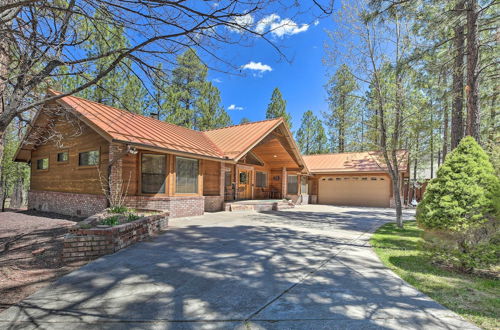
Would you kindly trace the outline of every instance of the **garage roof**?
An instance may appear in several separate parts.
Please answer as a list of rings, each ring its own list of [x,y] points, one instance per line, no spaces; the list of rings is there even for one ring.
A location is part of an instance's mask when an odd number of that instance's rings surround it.
[[[366,152],[356,152],[332,154],[304,155],[303,158],[307,166],[311,173],[342,173],[365,172],[387,172],[387,168],[381,152],[375,151],[368,151]],[[399,165],[399,170],[404,173],[407,170],[408,158],[408,152],[405,150],[398,150],[397,154]]]

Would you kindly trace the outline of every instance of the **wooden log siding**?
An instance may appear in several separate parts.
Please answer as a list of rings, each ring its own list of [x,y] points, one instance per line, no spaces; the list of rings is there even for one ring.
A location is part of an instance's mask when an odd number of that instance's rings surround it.
[[[220,185],[221,181],[220,176],[221,167],[220,162],[204,160],[203,169],[203,196],[220,196]]]
[[[90,166],[82,167],[78,165],[78,160],[79,152],[93,150],[99,150],[100,154],[100,171],[102,176],[107,177],[107,167],[109,156],[109,144],[103,137],[87,126],[82,123],[81,130],[81,134],[75,134],[74,126],[59,122],[57,130],[63,135],[62,140],[56,139],[50,140],[46,143],[39,146],[32,153],[31,190],[46,191],[66,192],[90,194],[103,194],[99,178],[99,173],[96,166]],[[36,170],[36,159],[49,157],[49,166],[47,170]],[[63,151],[69,151],[69,158],[67,162],[57,162],[57,154]]]

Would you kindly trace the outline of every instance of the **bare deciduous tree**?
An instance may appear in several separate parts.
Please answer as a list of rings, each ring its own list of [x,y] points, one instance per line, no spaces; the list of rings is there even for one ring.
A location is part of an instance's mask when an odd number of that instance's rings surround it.
[[[223,0],[219,1],[149,0],[141,1],[119,0],[64,0],[60,1],[16,0],[0,0],[0,160],[3,154],[3,136],[8,125],[16,118],[25,122],[30,121],[26,113],[50,101],[76,93],[96,84],[126,59],[137,76],[150,81],[161,76],[158,71],[158,64],[163,62],[165,69],[174,62],[175,56],[189,47],[195,47],[222,70],[234,73],[244,63],[235,63],[218,55],[216,50],[222,46],[251,44],[254,38],[261,38],[274,47],[280,56],[285,57],[276,43],[269,36],[271,29],[256,29],[256,24],[262,19],[274,12],[286,13],[291,18],[305,17],[311,22],[320,16],[330,14],[334,0],[311,0],[299,3],[295,0]],[[103,26],[120,26],[129,41],[127,47],[115,47],[111,45],[109,50],[95,54],[83,51]],[[48,95],[44,92],[57,80],[70,76],[79,76],[78,83],[57,95]],[[283,20],[282,29],[290,28],[291,20]],[[99,8],[105,8],[105,15],[94,15]],[[88,74],[88,68],[94,68],[92,76]]]

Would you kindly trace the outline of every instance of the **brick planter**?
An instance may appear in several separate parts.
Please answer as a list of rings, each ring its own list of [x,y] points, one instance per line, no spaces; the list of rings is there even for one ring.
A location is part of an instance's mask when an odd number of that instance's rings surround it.
[[[64,237],[63,260],[67,262],[86,260],[92,260],[104,255],[113,253],[134,243],[140,241],[150,238],[156,234],[166,229],[168,225],[168,212],[164,212],[147,216],[131,222],[111,227],[83,229],[78,225],[70,229],[68,234]]]

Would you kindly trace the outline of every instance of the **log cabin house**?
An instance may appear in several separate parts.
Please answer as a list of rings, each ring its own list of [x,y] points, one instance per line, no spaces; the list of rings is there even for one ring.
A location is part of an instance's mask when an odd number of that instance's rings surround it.
[[[282,118],[267,120],[200,132],[122,110],[74,96],[66,96],[45,105],[38,113],[16,154],[15,160],[31,163],[31,180],[27,208],[79,216],[89,216],[102,210],[110,205],[103,191],[107,186],[112,193],[124,196],[126,206],[135,208],[168,210],[171,217],[194,216],[223,209],[225,202],[244,200],[273,200],[288,199],[296,203],[314,202],[345,205],[390,206],[392,198],[390,179],[375,153],[336,154],[315,156],[302,156],[289,129]],[[403,176],[407,165],[401,164]]]

